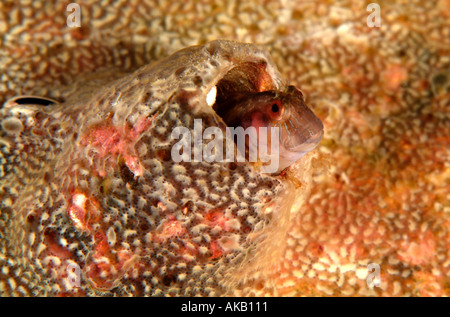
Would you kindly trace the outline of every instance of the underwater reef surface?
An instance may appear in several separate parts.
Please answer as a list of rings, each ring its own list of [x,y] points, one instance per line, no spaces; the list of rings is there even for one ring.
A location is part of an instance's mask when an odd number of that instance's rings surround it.
[[[321,163],[311,164],[312,178],[308,191],[303,193],[305,202],[291,217],[281,255],[259,274],[254,272],[241,287],[234,290],[233,295],[321,296],[450,296],[450,195],[450,0],[422,2],[416,1],[380,2],[381,27],[368,27],[368,2],[354,1],[228,1],[224,4],[207,1],[191,1],[185,4],[164,1],[77,1],[81,8],[81,27],[68,27],[66,4],[59,1],[1,1],[0,6],[0,103],[18,95],[37,95],[63,100],[84,84],[86,80],[100,80],[106,76],[118,77],[189,45],[202,44],[218,38],[265,44],[281,74],[305,93],[307,103],[324,123],[325,133],[321,144],[314,152],[322,158]],[[4,268],[1,273],[0,289],[6,294],[25,292]],[[378,272],[380,284],[371,288],[368,282]],[[8,261],[3,253],[0,258],[3,268]]]

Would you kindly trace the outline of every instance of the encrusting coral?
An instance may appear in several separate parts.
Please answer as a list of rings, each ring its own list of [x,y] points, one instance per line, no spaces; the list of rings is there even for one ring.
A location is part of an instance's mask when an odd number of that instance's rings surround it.
[[[450,1],[380,1],[381,27],[370,27],[367,23],[369,1],[263,1],[226,1],[222,3],[207,1],[77,1],[81,8],[81,27],[68,28],[66,4],[59,1],[24,1],[0,3],[0,101],[19,95],[38,95],[62,100],[88,78],[94,81],[107,73],[113,79],[189,45],[202,44],[219,38],[264,44],[271,53],[281,73],[304,92],[308,104],[323,121],[325,128],[324,139],[310,159],[311,187],[304,194],[304,204],[291,217],[283,254],[267,268],[246,277],[234,295],[318,296],[450,296]],[[380,284],[372,288],[368,286],[371,264],[378,264]],[[14,283],[4,278],[0,284],[3,291],[13,289]]]

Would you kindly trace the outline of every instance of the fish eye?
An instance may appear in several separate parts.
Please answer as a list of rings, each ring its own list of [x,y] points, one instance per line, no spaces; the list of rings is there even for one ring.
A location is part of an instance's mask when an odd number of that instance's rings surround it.
[[[284,108],[282,102],[279,100],[275,100],[270,104],[269,103],[268,107],[267,111],[269,112],[269,116],[273,119],[278,120],[282,117],[284,112]]]
[[[275,102],[272,106],[272,112],[274,113],[278,113],[279,112],[279,108],[277,104]]]
[[[272,104],[270,105],[268,110],[271,112],[271,116],[272,116],[275,118],[280,118],[283,114],[283,105],[280,100],[274,100]]]

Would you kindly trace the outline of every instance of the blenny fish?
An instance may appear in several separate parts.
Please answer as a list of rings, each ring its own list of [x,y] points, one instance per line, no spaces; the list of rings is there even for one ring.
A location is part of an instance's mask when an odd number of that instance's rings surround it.
[[[289,216],[298,192],[294,183],[283,175],[261,173],[257,166],[248,162],[173,162],[171,150],[176,141],[169,136],[176,127],[194,128],[194,119],[202,119],[202,129],[245,123],[230,122],[232,116],[245,119],[247,114],[253,114],[252,126],[274,126],[281,122],[280,154],[289,153],[281,160],[285,169],[317,145],[323,133],[322,123],[305,104],[301,92],[283,80],[267,50],[257,45],[218,40],[204,45],[188,47],[160,61],[143,67],[131,74],[104,84],[95,89],[88,82],[85,89],[76,90],[64,101],[31,97],[16,98],[4,105],[0,114],[0,198],[0,291],[2,296],[160,296],[217,296],[238,294],[250,282],[245,278],[249,272],[261,272],[280,251],[289,221]],[[259,120],[255,116],[255,108],[259,111]]]
[[[304,155],[315,148],[322,138],[323,134],[323,125],[319,118],[306,105],[304,101],[302,92],[293,86],[288,86],[285,91],[244,92],[229,96],[224,104],[215,104],[217,112],[228,126],[233,127],[242,127],[246,129],[249,127],[255,127],[257,131],[260,127],[275,128],[279,128],[280,139],[277,154],[279,156],[278,169],[278,173],[298,160]],[[258,142],[255,147],[263,143],[259,139],[258,134]],[[270,149],[270,144],[265,146]]]

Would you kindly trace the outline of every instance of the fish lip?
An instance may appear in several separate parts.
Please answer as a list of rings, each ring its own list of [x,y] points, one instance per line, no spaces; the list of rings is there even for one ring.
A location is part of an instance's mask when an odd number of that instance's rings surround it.
[[[311,138],[309,143],[316,143],[316,144],[320,143],[320,142],[323,137],[324,133],[323,129],[322,129],[311,135]]]
[[[324,134],[324,130],[320,130],[312,134],[311,134],[309,139],[306,141],[298,145],[291,147],[285,147],[286,150],[292,152],[303,152],[305,153],[311,151],[316,148],[322,139]]]

